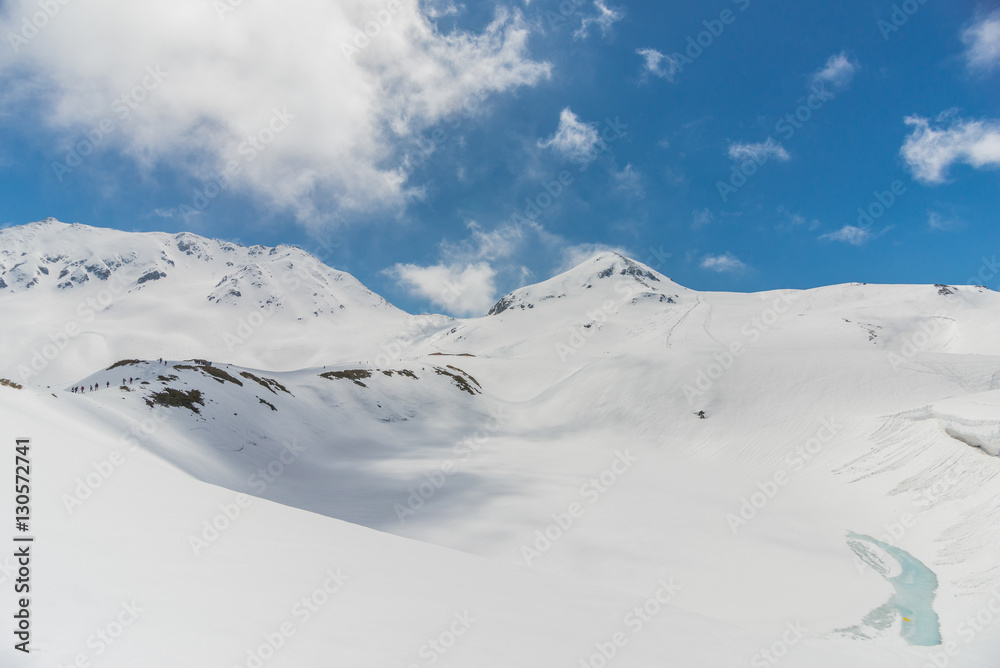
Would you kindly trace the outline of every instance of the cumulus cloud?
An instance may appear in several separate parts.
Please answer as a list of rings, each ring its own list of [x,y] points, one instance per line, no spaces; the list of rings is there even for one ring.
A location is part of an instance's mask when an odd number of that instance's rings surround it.
[[[837,231],[822,235],[820,239],[825,240],[841,242],[856,246],[860,246],[868,242],[874,236],[869,229],[850,225],[846,225]]]
[[[427,11],[436,5],[435,15],[452,13],[450,2],[426,6],[418,0],[400,0],[393,14],[383,0],[290,0],[280,3],[229,3],[188,0],[141,4],[124,0],[92,0],[86,3],[60,4],[61,9],[36,36],[0,50],[0,82],[9,89],[30,80],[39,119],[68,140],[110,118],[117,126],[100,148],[124,152],[145,170],[164,165],[186,169],[202,180],[215,176],[231,160],[241,167],[233,182],[277,207],[293,211],[302,221],[325,221],[353,211],[400,207],[421,192],[411,181],[407,147],[414,145],[419,134],[473,103],[547,78],[550,65],[532,60],[527,53],[528,27],[520,14],[498,9],[492,22],[481,31],[440,32]],[[120,120],[110,103],[140,86],[149,66],[164,71],[163,82]],[[0,35],[22,35],[22,18],[38,12],[37,0],[9,0],[0,21]],[[292,117],[284,131],[251,157],[244,143],[264,132],[277,110]]]
[[[643,70],[643,76],[647,77],[650,75],[673,82],[680,68],[680,64],[677,59],[672,56],[666,55],[654,49],[647,48],[645,49],[639,49],[635,52],[644,59]]]
[[[596,15],[584,17],[579,28],[574,33],[574,39],[586,39],[589,35],[590,26],[596,26],[600,29],[602,36],[607,36],[615,23],[624,19],[624,11],[619,8],[611,7],[603,0],[594,0],[594,4],[597,11]]]
[[[425,299],[436,306],[458,316],[484,315],[496,301],[496,271],[486,262],[462,266],[455,266],[440,264],[429,266],[420,266],[412,264],[397,264],[386,272],[396,279],[398,284],[413,296]]]
[[[600,137],[597,124],[583,122],[567,107],[560,113],[560,122],[554,135],[546,140],[539,140],[538,144],[539,148],[550,148],[567,158],[574,158],[588,162],[592,161],[597,157],[599,147],[602,141]]]
[[[706,255],[702,260],[700,264],[701,268],[713,271],[719,273],[732,273],[736,274],[746,272],[748,267],[745,263],[737,258],[731,252],[727,252],[721,255]]]
[[[761,164],[772,157],[780,161],[787,161],[792,158],[782,144],[769,137],[765,142],[755,143],[731,143],[728,149],[728,157],[735,162],[741,162],[751,160]]]
[[[966,57],[969,67],[978,70],[991,70],[1000,67],[1000,10],[997,10],[976,23],[963,32],[962,39],[966,47]]]
[[[554,238],[537,223],[524,226],[506,224],[492,230],[486,230],[473,220],[467,224],[470,236],[459,241],[443,241],[440,245],[440,257],[436,263],[425,266],[413,264],[396,264],[383,272],[396,280],[397,284],[410,295],[427,300],[436,307],[452,315],[465,316],[485,314],[498,298],[498,282],[502,277],[506,283],[513,279],[523,282],[531,273],[526,267],[510,260],[523,250],[529,236],[543,244],[554,244]]]
[[[845,51],[830,57],[822,68],[814,74],[812,78],[814,85],[828,85],[832,88],[839,89],[844,89],[850,84],[857,70],[857,65],[851,61]]]
[[[919,116],[906,117],[905,123],[913,128],[901,150],[901,154],[917,180],[929,184],[940,184],[947,180],[949,170],[954,163],[964,163],[979,169],[1000,167],[1000,120],[968,120],[960,118],[952,111],[943,114],[933,121]]]

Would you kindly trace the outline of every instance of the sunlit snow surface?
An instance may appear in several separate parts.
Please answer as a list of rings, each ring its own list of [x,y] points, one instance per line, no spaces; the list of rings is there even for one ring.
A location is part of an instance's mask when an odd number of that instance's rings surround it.
[[[869,613],[860,625],[839,630],[845,635],[861,639],[869,639],[881,634],[901,623],[900,634],[910,645],[929,646],[940,645],[942,641],[939,618],[933,607],[938,581],[937,576],[921,562],[907,552],[867,536],[853,533],[849,534],[848,544],[857,556],[892,584],[895,590],[888,602]]]
[[[404,314],[344,273],[319,266],[298,249],[243,248],[190,235],[139,235],[52,223],[0,231],[0,376],[25,387],[0,386],[0,433],[32,438],[38,586],[30,603],[39,614],[30,658],[0,645],[0,665],[33,668],[91,664],[102,668],[400,666],[507,668],[775,665],[812,668],[998,668],[1000,623],[966,622],[991,616],[1000,579],[1000,458],[987,455],[1000,426],[1000,293],[977,287],[842,285],[811,290],[747,294],[695,292],[630,259],[604,252],[561,275],[503,297],[491,316],[461,320]],[[352,578],[305,626],[292,607],[325,583],[332,568]],[[134,601],[144,615],[99,656],[89,642]],[[444,655],[422,656],[465,613],[480,621]],[[266,663],[257,650],[286,622],[296,631]],[[10,587],[14,555],[0,556],[0,586]],[[15,459],[0,456],[0,478],[13,480]],[[668,605],[655,597],[666,582],[678,585]],[[660,613],[637,627],[636,606]],[[847,531],[867,556],[864,561],[844,544]]]

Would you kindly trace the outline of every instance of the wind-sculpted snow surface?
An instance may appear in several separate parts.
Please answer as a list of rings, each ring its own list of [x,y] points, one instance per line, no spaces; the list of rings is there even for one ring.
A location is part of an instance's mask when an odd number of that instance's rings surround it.
[[[126,602],[148,611],[99,659],[106,666],[426,666],[651,666],[655,665],[922,668],[928,665],[991,668],[1000,629],[991,606],[1000,578],[1000,458],[991,456],[1000,378],[1000,295],[977,287],[841,285],[813,290],[739,294],[695,292],[637,261],[606,252],[557,277],[513,292],[482,318],[407,317],[340,271],[313,265],[301,291],[282,291],[272,279],[309,258],[296,249],[243,248],[187,235],[133,235],[51,222],[4,231],[0,309],[29,325],[1,330],[0,426],[38,440],[47,492],[39,507],[46,550],[37,567],[54,578],[31,604],[52,617],[37,661],[68,666]],[[75,320],[76,295],[112,282],[128,265],[139,272],[42,370],[22,383],[17,375],[55,322]],[[233,349],[204,334],[267,313]],[[81,259],[71,287],[59,289],[59,272]],[[25,317],[34,302],[48,315],[37,323]]]
[[[929,417],[938,421],[948,435],[971,446],[976,447],[995,457],[1000,456],[1000,392],[990,392],[974,395],[949,399],[933,405],[928,409]]]

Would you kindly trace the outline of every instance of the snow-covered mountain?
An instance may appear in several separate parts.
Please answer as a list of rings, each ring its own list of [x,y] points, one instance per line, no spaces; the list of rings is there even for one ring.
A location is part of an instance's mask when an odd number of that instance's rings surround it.
[[[150,617],[101,654],[102,666],[251,665],[283,666],[647,666],[661,665],[750,666],[994,667],[1000,654],[1000,595],[1000,456],[1000,295],[982,287],[841,285],[813,290],[742,294],[693,292],[634,259],[606,252],[546,282],[518,289],[478,319],[415,318],[396,310],[344,273],[313,265],[306,291],[281,292],[281,272],[311,259],[296,249],[243,248],[185,235],[136,235],[49,222],[4,231],[0,312],[28,320],[32,298],[45,309],[32,337],[8,325],[2,332],[8,379],[53,323],[73,317],[74,298],[129,272],[168,276],[132,283],[86,330],[104,346],[77,346],[50,361],[60,374],[85,369],[57,386],[39,375],[20,389],[0,385],[0,422],[10,434],[34,436],[46,493],[37,500],[40,533],[51,547],[43,565],[58,578],[32,604],[59,619],[38,632],[46,664],[67,665],[124,600],[139,599]],[[274,314],[236,354],[197,327],[261,310],[276,294]],[[291,607],[328,579],[324,570],[340,566],[352,576],[305,628]],[[264,660],[259,646],[287,620],[295,632]],[[272,356],[268,351],[296,345],[314,349]]]
[[[158,358],[211,357],[266,368],[298,368],[332,358],[351,359],[379,349],[383,339],[406,329],[412,319],[346,273],[331,269],[297,247],[248,247],[189,234],[131,233],[48,220],[0,231],[0,311],[18,326],[0,353],[0,375],[20,381],[62,386],[123,357]]]

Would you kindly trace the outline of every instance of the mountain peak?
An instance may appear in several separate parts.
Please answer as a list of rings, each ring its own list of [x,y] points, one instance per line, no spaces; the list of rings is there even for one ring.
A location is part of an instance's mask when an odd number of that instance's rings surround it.
[[[590,276],[595,268],[599,268],[596,275],[596,280],[606,279],[615,276],[630,276],[640,280],[645,280],[655,282],[660,282],[660,276],[647,266],[641,263],[614,251],[603,251],[566,273],[569,274],[582,273]]]
[[[333,269],[298,247],[247,246],[190,233],[128,232],[48,219],[0,230],[0,294],[6,318],[22,323],[23,337],[0,354],[0,376],[36,381],[36,375],[58,383],[118,358],[202,357],[292,368],[308,366],[336,355],[357,354],[374,346],[371,331],[393,333],[403,330],[408,317],[347,273]],[[39,351],[58,337],[69,353],[44,355]],[[166,344],[154,333],[169,330],[176,333]],[[280,339],[282,347],[267,343]]]
[[[620,300],[624,297],[634,303],[651,299],[658,302],[673,302],[680,292],[689,291],[644,264],[613,251],[603,251],[573,268],[546,281],[519,289],[503,297],[490,311],[488,315],[498,315],[510,309],[527,310],[549,300],[570,300],[582,299],[589,303],[602,303],[609,299]]]

